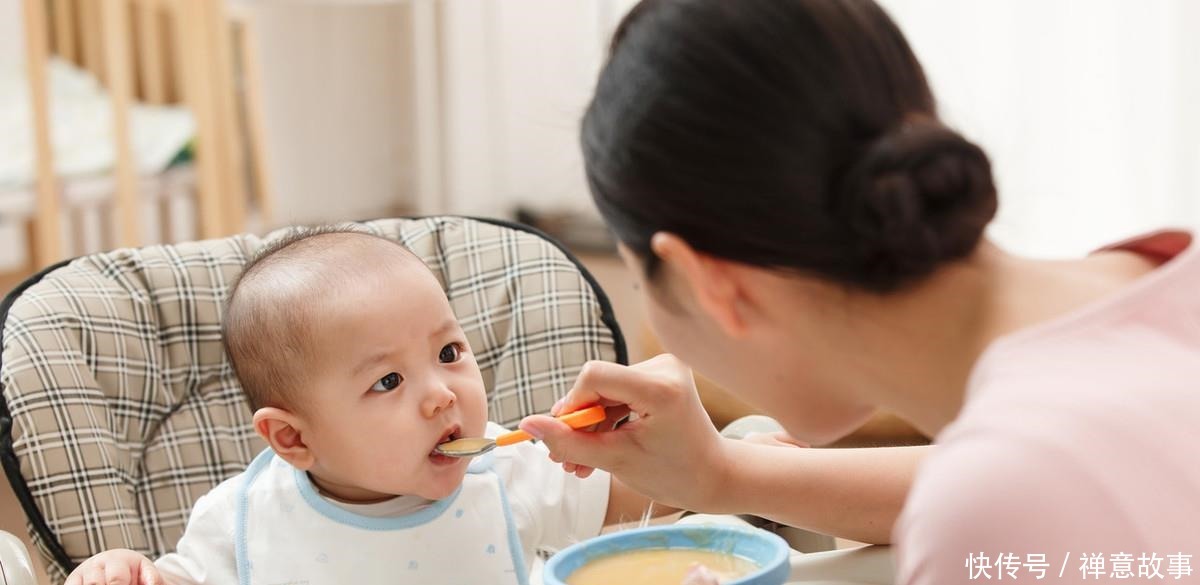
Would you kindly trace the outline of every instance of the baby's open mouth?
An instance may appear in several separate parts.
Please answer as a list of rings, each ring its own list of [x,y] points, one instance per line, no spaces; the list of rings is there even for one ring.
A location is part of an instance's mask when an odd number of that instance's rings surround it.
[[[461,427],[458,425],[454,425],[445,431],[439,440],[435,444],[433,449],[431,449],[431,455],[437,454],[435,450],[437,445],[455,440],[461,437]]]

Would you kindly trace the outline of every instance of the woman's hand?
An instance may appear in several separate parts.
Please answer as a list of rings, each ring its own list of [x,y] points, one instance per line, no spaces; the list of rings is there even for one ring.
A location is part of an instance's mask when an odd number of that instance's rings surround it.
[[[552,414],[573,411],[592,404],[602,404],[615,414],[636,413],[635,419],[615,429],[603,424],[592,432],[577,432],[554,418],[538,415],[527,417],[520,425],[521,429],[543,440],[550,449],[552,460],[563,463],[565,470],[585,477],[594,468],[606,469],[635,490],[658,502],[677,508],[702,511],[711,507],[716,496],[723,493],[729,468],[726,441],[720,437],[700,402],[690,368],[670,354],[663,354],[639,364],[624,366],[607,362],[590,362],[585,365],[574,387],[552,410]]]
[[[165,585],[166,583],[151,560],[137,552],[123,549],[116,549],[101,553],[90,558],[78,566],[66,580],[65,585]]]

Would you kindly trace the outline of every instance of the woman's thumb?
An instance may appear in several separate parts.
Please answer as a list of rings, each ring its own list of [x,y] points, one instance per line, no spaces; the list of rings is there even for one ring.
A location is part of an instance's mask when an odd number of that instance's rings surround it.
[[[520,422],[519,428],[535,438],[544,442],[556,460],[574,463],[597,468],[610,468],[606,464],[611,456],[601,443],[603,433],[576,431],[564,423],[552,417],[541,415],[531,415]]]

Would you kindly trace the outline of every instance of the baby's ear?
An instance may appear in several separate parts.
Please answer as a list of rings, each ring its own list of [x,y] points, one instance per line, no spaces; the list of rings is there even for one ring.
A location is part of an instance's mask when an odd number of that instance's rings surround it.
[[[314,455],[304,441],[301,430],[303,423],[297,415],[284,409],[273,407],[264,407],[256,411],[253,416],[253,424],[256,431],[270,446],[276,454],[293,466],[306,472],[315,462]]]

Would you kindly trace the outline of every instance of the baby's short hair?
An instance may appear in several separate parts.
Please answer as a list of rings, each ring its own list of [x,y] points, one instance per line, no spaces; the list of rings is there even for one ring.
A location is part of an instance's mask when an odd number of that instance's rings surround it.
[[[305,374],[302,367],[315,361],[316,320],[322,297],[335,292],[338,287],[377,270],[386,269],[377,263],[354,262],[350,256],[384,242],[403,252],[404,256],[416,261],[421,261],[400,242],[370,233],[353,226],[328,225],[298,228],[260,249],[246,265],[230,288],[222,324],[223,345],[252,411],[267,406],[297,409],[302,403],[289,390],[300,386]]]

